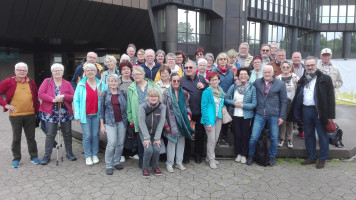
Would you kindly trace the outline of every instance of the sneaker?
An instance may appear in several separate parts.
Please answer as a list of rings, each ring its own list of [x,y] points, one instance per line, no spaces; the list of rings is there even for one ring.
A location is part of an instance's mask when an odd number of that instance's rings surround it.
[[[217,169],[217,166],[215,162],[213,161],[215,160],[210,160],[209,164],[211,169]]]
[[[91,157],[87,157],[89,158],[86,158],[86,164],[90,166],[91,165],[93,165],[93,162]]]
[[[288,140],[287,144],[288,148],[293,148],[293,146],[292,141]]]
[[[325,160],[319,160],[317,164],[316,163],[316,168],[319,169],[320,169],[324,168],[325,164]]]
[[[15,168],[21,167],[20,166],[20,161],[16,160],[14,161],[13,162],[12,167]]]
[[[284,141],[283,140],[279,140],[278,147],[283,147]]]
[[[108,175],[112,175],[113,173],[113,169],[111,168],[107,168],[106,171],[107,176]]]
[[[73,153],[67,153],[66,156],[70,161],[74,161],[77,160],[77,159]]]
[[[270,156],[268,163],[269,166],[274,166],[275,164],[275,158],[271,158]]]
[[[303,165],[309,165],[317,163],[315,162],[317,161],[309,158],[307,159],[300,164]]]
[[[300,132],[299,135],[301,139],[304,139],[304,132]]]
[[[156,167],[152,169],[155,173],[156,176],[161,176],[162,174],[158,167]]]
[[[94,164],[100,163],[99,162],[99,158],[97,156],[93,156],[92,160]]]
[[[40,164],[40,160],[36,157],[37,158],[34,158],[31,162],[36,165],[39,165]]]
[[[238,155],[235,160],[235,161],[239,163],[240,161],[241,163],[241,155]]]
[[[47,165],[50,161],[50,156],[45,154],[40,164],[43,165]]]
[[[167,165],[166,168],[168,172],[173,173],[174,171],[172,165]]]
[[[129,156],[129,158],[133,159],[138,160],[139,158],[138,154],[133,155],[135,156]]]
[[[248,165],[252,165],[254,162],[254,158],[251,156],[249,156],[246,163]]]
[[[117,170],[122,170],[123,168],[124,167],[120,164],[118,164],[114,166]]]
[[[241,156],[241,164],[246,164],[246,160],[247,161],[245,156]]]
[[[186,169],[183,164],[177,164],[175,167],[182,171],[186,170]]]
[[[120,162],[123,163],[126,161],[125,156],[121,156]]]
[[[221,164],[216,160],[214,160],[215,164],[217,165]]]
[[[149,175],[148,169],[144,169],[143,172],[143,177],[145,178],[149,178],[150,177],[150,173]]]

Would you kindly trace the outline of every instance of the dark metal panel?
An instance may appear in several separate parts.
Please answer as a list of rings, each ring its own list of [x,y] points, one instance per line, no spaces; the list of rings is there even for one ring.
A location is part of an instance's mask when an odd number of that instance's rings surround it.
[[[41,6],[42,0],[31,0],[26,9],[25,16],[27,17],[24,17],[22,26],[21,31],[23,33],[32,33],[34,30],[38,14]],[[30,34],[23,34],[22,37],[26,37],[26,39],[30,40],[32,39],[32,35]]]
[[[80,3],[78,8],[74,16],[69,23],[70,23],[70,26],[68,30],[67,35],[69,38],[73,38],[79,32],[81,28],[81,25],[84,19],[85,18],[89,8],[91,6],[91,2],[84,0],[80,0]],[[84,38],[81,39],[84,40]]]
[[[95,40],[99,41],[100,40],[103,38],[109,38],[113,37],[119,33],[115,32],[115,26],[116,28],[118,24],[120,24],[118,19],[119,19],[121,11],[126,8],[124,8],[120,6],[112,5],[108,11],[106,17],[103,22],[102,21],[98,28],[99,30],[96,35]]]
[[[66,6],[65,10],[65,14],[62,17],[60,22],[57,27],[56,32],[57,33],[59,37],[66,38],[71,38],[69,34],[73,27],[71,25],[74,20],[78,20],[75,17],[80,5],[81,0],[68,0]]]
[[[82,18],[82,23],[80,24],[80,28],[77,33],[77,36],[88,40],[89,39],[91,34],[92,34],[92,30],[96,32],[98,27],[95,27],[93,21],[94,23],[95,18],[99,16],[100,8],[101,10],[102,3],[95,2],[91,2],[83,19]]]
[[[0,30],[0,36],[1,36],[5,35],[10,21],[11,12],[14,2],[15,1],[0,1],[0,25],[1,23]]]
[[[90,32],[88,29],[87,36],[89,38],[94,38],[101,32],[106,32],[107,28],[105,25],[105,20],[107,17],[109,12],[113,6],[114,5],[106,4],[100,4],[100,6],[98,2],[96,5],[92,5],[100,8],[97,13],[95,18],[92,19],[91,23]]]
[[[61,20],[66,13],[66,6],[68,2],[68,0],[54,0],[54,3],[52,11],[49,16],[48,18],[49,18],[46,29],[44,33],[44,37],[59,37],[59,35],[57,32],[57,28],[61,21]]]
[[[42,0],[41,4],[39,5],[40,7],[40,9],[38,13],[35,26],[32,33],[32,37],[39,37],[43,36],[46,29],[50,14],[52,11],[53,6],[54,4],[54,0]]]
[[[13,2],[14,2],[12,7],[8,25],[6,35],[10,35],[12,37],[21,37],[19,36],[24,33],[21,32],[22,23],[25,16],[25,12],[27,7],[28,1],[17,0],[13,0]]]

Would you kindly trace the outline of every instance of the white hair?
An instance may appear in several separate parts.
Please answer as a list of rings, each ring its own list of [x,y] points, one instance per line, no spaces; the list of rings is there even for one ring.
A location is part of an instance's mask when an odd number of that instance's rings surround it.
[[[145,57],[150,51],[153,55],[154,57],[155,55],[155,53],[153,49],[146,49],[145,52]]]
[[[116,65],[117,61],[116,58],[114,56],[110,55],[106,55],[106,57],[104,59],[104,64],[109,60],[115,63]]]
[[[203,58],[200,58],[198,61],[198,65],[201,63],[205,63],[203,64],[207,65],[207,60]]]
[[[51,72],[52,72],[57,69],[61,69],[59,70],[64,71],[64,66],[62,64],[58,63],[54,63],[51,67]]]
[[[196,69],[196,67],[197,67],[195,62],[193,60],[189,60],[184,64],[186,65],[188,63],[192,63],[194,68]]]
[[[126,54],[122,54],[121,58],[120,59],[120,63],[124,60],[126,60],[130,62],[130,57]]]
[[[176,60],[176,55],[172,53],[168,53],[166,56],[166,60],[168,60],[168,56],[169,57],[175,58],[173,59]]]
[[[119,82],[120,79],[118,75],[116,74],[110,74],[107,79],[109,81],[111,80],[109,79],[113,79],[118,82]]]
[[[84,70],[86,72],[88,68],[96,71],[97,74],[98,70],[97,67],[93,64],[91,63],[89,63],[85,65]]]
[[[133,75],[133,71],[136,70],[141,72],[144,77],[145,75],[145,71],[143,67],[139,66],[135,65],[137,66],[133,66],[132,73]]]
[[[246,47],[249,48],[249,44],[246,42],[244,42],[240,44],[239,47],[240,49],[242,45],[248,46]]]
[[[148,97],[153,97],[158,96],[159,100],[159,102],[162,102],[162,98],[161,91],[158,89],[154,87],[150,86],[147,88],[147,95],[146,99],[148,99]]]
[[[264,70],[268,68],[269,68],[273,71],[271,72],[274,73],[274,70],[272,65],[267,65],[263,67],[263,71]]]
[[[27,64],[23,62],[20,62],[15,65],[15,70],[19,69],[18,68],[18,67],[23,66],[27,67],[26,68],[27,71],[28,69],[28,65]]]

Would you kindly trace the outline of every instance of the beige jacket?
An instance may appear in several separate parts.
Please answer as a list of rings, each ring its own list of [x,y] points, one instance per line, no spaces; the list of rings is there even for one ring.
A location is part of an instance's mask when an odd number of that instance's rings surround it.
[[[340,72],[339,71],[331,62],[330,65],[330,71],[326,71],[322,65],[321,61],[319,64],[318,62],[318,68],[321,72],[330,76],[334,85],[335,85],[335,88],[340,88],[343,84],[343,83]]]

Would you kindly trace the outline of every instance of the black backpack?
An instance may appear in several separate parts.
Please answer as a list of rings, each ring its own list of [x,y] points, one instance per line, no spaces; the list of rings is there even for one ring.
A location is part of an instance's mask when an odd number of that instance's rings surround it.
[[[255,159],[254,159],[255,161],[258,165],[266,167],[268,164],[269,159],[268,152],[269,148],[268,147],[268,129],[264,129],[261,133],[260,137],[256,146]]]
[[[342,138],[343,132],[335,122],[336,128],[335,132],[331,133],[328,133],[329,141],[330,144],[335,145],[335,146],[340,148],[344,147],[343,143],[342,142]]]

